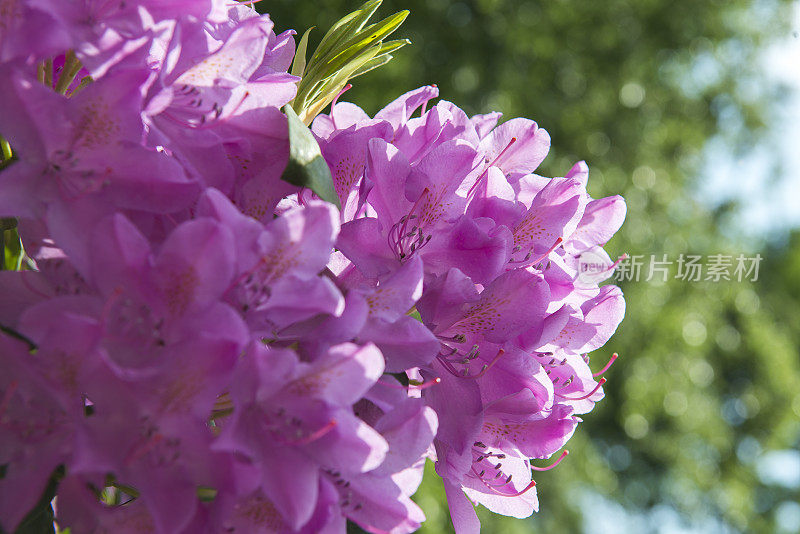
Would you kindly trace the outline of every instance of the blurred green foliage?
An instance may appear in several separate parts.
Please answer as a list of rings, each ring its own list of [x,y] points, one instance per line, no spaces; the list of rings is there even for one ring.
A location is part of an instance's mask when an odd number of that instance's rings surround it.
[[[605,514],[603,508],[581,509],[588,490],[649,519],[643,532],[658,532],[661,525],[653,511],[665,505],[678,511],[686,525],[716,525],[707,531],[780,532],[776,511],[781,504],[798,500],[797,489],[764,484],[757,474],[756,463],[766,450],[797,449],[800,444],[800,234],[793,235],[786,246],[759,250],[764,258],[758,282],[677,280],[673,263],[668,282],[645,281],[650,256],[677,261],[680,254],[751,256],[762,246],[724,238],[718,224],[724,212],[711,213],[696,201],[704,143],[713,135],[722,135],[733,148],[745,149],[762,127],[769,104],[780,92],[759,78],[756,54],[768,40],[787,34],[789,0],[528,0],[386,0],[377,16],[409,8],[412,13],[397,35],[412,41],[389,65],[359,78],[344,98],[372,113],[399,94],[424,84],[437,83],[443,97],[474,113],[502,110],[506,117],[531,117],[551,133],[553,147],[540,172],[547,175],[562,175],[576,159],[585,159],[591,168],[589,190],[594,197],[622,193],[630,208],[625,226],[606,248],[611,252],[645,256],[641,280],[622,283],[629,311],[617,334],[605,348],[592,355],[594,368],[599,368],[615,350],[623,356],[608,374],[607,397],[585,420],[568,446],[573,454],[555,470],[537,475],[541,509],[530,522],[493,517],[480,510],[485,532],[596,532],[592,521]],[[358,2],[275,0],[257,6],[272,15],[278,29],[319,27],[311,37],[310,49],[335,20],[358,6]],[[431,475],[416,498],[430,518],[422,532],[449,532],[442,488]]]

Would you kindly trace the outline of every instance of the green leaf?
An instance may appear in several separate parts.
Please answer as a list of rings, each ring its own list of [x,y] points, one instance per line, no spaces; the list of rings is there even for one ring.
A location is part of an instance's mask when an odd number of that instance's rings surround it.
[[[380,41],[398,29],[409,15],[409,10],[404,10],[395,13],[376,23],[374,23],[359,31],[347,44],[347,46],[359,46],[362,42],[364,46]]]
[[[22,522],[15,531],[15,534],[55,534],[54,521],[54,512],[50,500],[45,503],[41,502],[24,518]]]
[[[18,234],[16,228],[4,231],[4,237],[3,241],[4,245],[4,256],[3,269],[17,271],[21,269],[24,251],[22,245],[22,243]]]
[[[290,150],[289,162],[281,178],[285,181],[297,186],[309,188],[321,198],[341,208],[339,200],[334,188],[332,177],[329,167],[323,158],[318,143],[309,129],[300,119],[290,105],[285,105],[284,110],[288,119]]]
[[[337,73],[349,62],[360,55],[368,48],[392,33],[401,25],[408,15],[410,11],[404,10],[388,17],[377,23],[371,25],[354,36],[343,45],[343,49],[330,60],[309,71],[309,76],[318,77],[324,79]]]
[[[320,61],[324,61],[328,55],[335,51],[340,44],[346,41],[361,30],[369,19],[376,12],[383,0],[370,0],[364,4],[357,10],[340,19],[325,35],[316,50],[312,58],[312,62]]]
[[[301,38],[296,50],[292,65],[291,74],[297,76],[302,76],[306,65],[306,55],[309,36],[314,27],[312,27],[305,32]]]
[[[214,488],[206,486],[199,486],[196,491],[199,500],[203,502],[211,502],[217,497],[218,491]]]
[[[12,158],[13,154],[12,150],[8,141],[0,135],[0,154],[2,154],[2,160],[8,160]]]
[[[17,224],[16,218],[0,218],[0,250],[4,254],[0,261],[0,270],[19,270],[22,260],[23,253],[22,246],[19,236],[16,230]]]
[[[307,44],[307,34],[302,37],[292,72],[298,74],[302,65],[302,78],[297,87],[297,93],[291,105],[305,124],[309,124],[342,90],[350,78],[363,74],[384,64],[392,59],[391,52],[409,43],[406,39],[383,44],[382,40],[396,30],[410,13],[406,10],[394,14],[376,23],[367,25],[368,20],[375,12],[381,4],[381,0],[373,0],[363,4],[361,8],[340,19],[325,35],[314,53],[306,64],[302,64],[300,58],[304,57]]]
[[[384,55],[392,53],[405,46],[412,43],[409,39],[399,39],[381,43],[381,47],[380,50],[376,56],[376,58]]]
[[[360,527],[360,526],[351,520],[347,520],[346,530],[346,534],[368,534],[368,532]]]
[[[407,375],[404,371],[400,373],[387,373],[391,376],[397,379],[400,384],[406,387],[408,387],[410,383]]]
[[[411,44],[411,41],[407,39],[402,39],[400,40],[390,41],[386,43],[382,43],[378,52],[374,57],[356,70],[350,77],[351,79],[366,73],[383,65],[392,60],[394,56],[390,54],[408,44]]]
[[[311,103],[303,111],[301,115],[302,120],[306,123],[310,123],[312,119],[324,109],[341,91],[356,71],[371,60],[380,48],[376,46],[371,49],[366,51],[361,57],[351,62],[348,66],[337,73],[337,75],[320,85],[320,88],[315,90],[314,96],[310,101]]]
[[[356,70],[350,77],[352,79],[357,77],[370,71],[380,67],[392,60],[393,56],[389,54],[385,54],[387,55],[377,56],[367,62],[361,67]]]
[[[372,59],[379,51],[380,47],[376,45],[369,49],[364,51],[360,56],[354,59],[333,76],[316,86],[308,99],[309,105],[305,108],[301,114],[301,119],[307,123],[329,103],[330,103],[343,88],[356,71]]]
[[[35,507],[26,515],[15,531],[15,534],[55,534],[54,519],[54,513],[51,502],[55,496],[58,485],[65,473],[63,466],[58,466],[51,476],[47,486]]]

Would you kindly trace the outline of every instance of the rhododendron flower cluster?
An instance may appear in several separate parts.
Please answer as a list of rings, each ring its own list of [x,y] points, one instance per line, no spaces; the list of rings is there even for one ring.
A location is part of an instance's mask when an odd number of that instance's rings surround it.
[[[15,218],[29,260],[24,271],[0,271],[0,528],[12,533],[54,482],[57,525],[77,532],[345,532],[349,521],[370,532],[413,532],[425,518],[413,500],[427,458],[436,462],[457,533],[478,532],[474,502],[501,514],[525,518],[539,508],[531,471],[549,469],[531,462],[558,454],[584,415],[603,397],[603,380],[590,371],[588,354],[606,343],[625,314],[620,289],[600,283],[613,271],[581,277],[580,255],[608,258],[601,248],[622,224],[626,206],[620,197],[593,199],[586,193],[587,165],[578,162],[563,177],[547,178],[534,173],[549,150],[550,136],[527,118],[499,123],[499,113],[470,117],[426,86],[403,95],[372,117],[353,104],[336,102],[311,123],[341,208],[281,178],[290,158],[289,118],[280,108],[293,100],[300,78],[287,73],[295,55],[294,31],[275,34],[270,17],[225,0],[48,1],[19,0],[3,4],[0,25],[0,132],[14,154],[0,165],[0,217]]]

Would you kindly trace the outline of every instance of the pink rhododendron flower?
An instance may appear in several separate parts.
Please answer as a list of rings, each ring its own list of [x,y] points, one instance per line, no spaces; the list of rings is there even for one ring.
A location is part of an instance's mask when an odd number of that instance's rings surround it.
[[[281,108],[296,97],[298,77],[287,73],[295,53],[294,30],[275,35],[272,19],[247,6],[219,1],[149,0],[114,2],[16,0],[5,7],[0,29],[0,132],[13,148],[13,158],[0,165],[0,216],[17,218],[31,268],[0,275],[0,528],[13,532],[51,484],[56,488],[56,522],[74,532],[255,532],[344,533],[352,522],[369,532],[412,533],[425,520],[424,512],[410,499],[420,485],[425,460],[435,460],[458,534],[479,531],[475,503],[499,514],[525,518],[538,509],[535,461],[556,456],[603,393],[604,379],[591,374],[588,354],[606,343],[624,316],[625,302],[618,287],[600,284],[607,275],[579,279],[581,254],[607,257],[601,248],[622,225],[626,206],[620,197],[593,199],[585,192],[589,168],[581,161],[560,178],[535,174],[550,148],[549,134],[527,118],[499,122],[499,112],[470,117],[429,85],[404,94],[372,117],[352,103],[336,102],[310,126],[342,209],[283,179],[290,157],[290,121]]]

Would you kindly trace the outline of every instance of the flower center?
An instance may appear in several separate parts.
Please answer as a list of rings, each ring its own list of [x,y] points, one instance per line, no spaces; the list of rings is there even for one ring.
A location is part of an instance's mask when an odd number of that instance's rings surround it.
[[[428,188],[426,188],[412,207],[409,213],[400,218],[391,228],[388,235],[388,243],[396,258],[401,262],[412,255],[430,241],[432,234],[426,234],[423,230],[423,225],[427,220],[428,217],[421,217],[416,213],[430,192]],[[426,215],[428,210],[422,209],[421,214]],[[427,208],[429,202],[426,202],[424,207]]]

